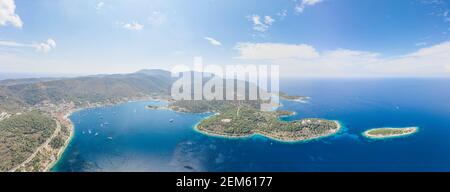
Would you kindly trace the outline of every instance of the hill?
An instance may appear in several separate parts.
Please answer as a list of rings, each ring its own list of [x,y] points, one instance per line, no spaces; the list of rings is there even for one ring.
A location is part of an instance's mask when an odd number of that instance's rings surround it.
[[[72,101],[76,103],[87,102],[99,102],[111,99],[117,99],[129,97],[137,97],[155,95],[168,95],[170,90],[172,79],[169,72],[161,70],[144,70],[130,74],[125,74],[103,75],[69,78],[51,80],[47,79],[19,80],[8,80],[0,81],[0,110],[16,110],[23,107],[32,106],[45,101],[57,104],[63,102],[68,102]]]
[[[64,116],[79,107],[88,106],[92,103],[112,103],[116,101],[126,101],[134,98],[165,97],[169,96],[172,79],[169,72],[161,70],[143,70],[135,73],[129,74],[100,75],[69,78],[44,78],[22,79],[13,79],[0,81],[0,164],[0,171],[7,171],[23,162],[31,156],[33,158],[19,170],[45,171],[49,161],[54,161],[55,154],[62,150],[70,137],[71,131],[60,131],[55,128],[55,120],[69,128],[72,124]],[[49,152],[47,147],[40,148],[43,142],[51,139],[50,146],[55,149]],[[54,139],[50,138],[52,134],[59,134]],[[38,154],[34,157],[30,154]]]
[[[0,122],[0,171],[7,171],[21,163],[33,153],[35,149],[41,145],[53,132],[56,126],[54,120],[36,111],[35,111],[24,114],[15,115]]]

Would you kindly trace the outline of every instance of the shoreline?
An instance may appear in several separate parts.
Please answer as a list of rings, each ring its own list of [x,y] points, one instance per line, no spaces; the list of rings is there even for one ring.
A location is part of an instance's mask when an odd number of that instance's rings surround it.
[[[126,100],[115,103],[93,104],[89,106],[84,107],[80,107],[69,110],[66,112],[62,119],[69,123],[68,129],[70,130],[70,134],[68,138],[65,142],[63,146],[59,149],[57,157],[53,160],[51,160],[49,164],[44,171],[45,172],[51,172],[51,171],[59,162],[62,158],[66,150],[72,141],[75,135],[75,126],[71,119],[69,117],[73,115],[73,113],[75,113],[84,110],[96,108],[100,108],[109,106],[113,106],[127,103],[136,102],[169,102],[166,100],[162,99],[158,99],[149,97],[148,99],[136,99]],[[58,121],[59,121],[57,117],[56,119]]]
[[[384,128],[375,128],[364,131],[362,134],[365,138],[376,140],[388,139],[393,138],[405,137],[410,136],[418,132],[419,131],[419,127],[410,127],[398,128],[386,127]],[[395,134],[383,136],[381,135],[372,135],[368,132],[372,131],[380,129],[388,129],[392,130],[399,129],[411,131],[411,132],[400,134]]]
[[[210,132],[203,130],[199,130],[198,126],[203,120],[210,117],[209,115],[194,125],[193,129],[197,132],[204,135],[214,137],[228,139],[248,139],[257,136],[261,136],[268,139],[283,143],[291,143],[289,144],[298,143],[302,143],[317,140],[335,135],[342,131],[343,126],[341,125],[339,121],[335,120],[332,121],[336,123],[337,127],[336,131],[330,134],[317,136],[305,139],[296,139],[298,140],[293,139],[291,140],[287,139],[283,139],[271,136],[262,132],[257,131],[253,133],[246,135],[227,135],[216,133]]]
[[[307,142],[317,140],[335,135],[342,131],[343,126],[341,124],[338,120],[330,120],[332,121],[337,125],[337,129],[332,133],[330,133],[326,135],[315,136],[310,138],[304,139],[288,140],[290,139],[283,139],[271,136],[262,132],[257,131],[257,132],[246,135],[226,135],[218,133],[209,132],[204,130],[199,130],[198,125],[204,120],[218,114],[219,113],[214,113],[214,114],[207,116],[203,118],[193,126],[193,130],[203,135],[215,137],[229,139],[246,139],[251,138],[255,136],[260,136],[276,141],[284,143],[296,143]],[[152,108],[147,107],[149,106],[145,106],[146,109],[151,110],[163,110],[172,111],[178,113],[185,113],[189,114],[191,113],[181,111],[177,111],[172,109],[168,107]],[[293,110],[292,114],[279,116],[278,118],[281,122],[282,121],[280,118],[295,116],[298,113],[294,111]],[[207,112],[203,113],[194,113],[197,114],[204,114],[213,113],[211,112]]]
[[[63,119],[69,123],[68,129],[70,129],[70,134],[64,145],[59,149],[57,157],[52,161],[49,164],[44,171],[47,172],[51,171],[59,162],[63,157],[66,150],[72,141],[74,137],[75,133],[75,125],[69,117],[74,113],[84,110],[88,109],[119,105],[122,104],[134,102],[169,102],[168,100],[151,98],[146,99],[134,99],[115,103],[95,104],[91,105],[93,106],[80,107],[70,110],[63,115]],[[293,140],[283,139],[277,138],[261,132],[256,132],[251,134],[239,136],[238,135],[234,136],[218,134],[205,131],[201,130],[197,127],[203,120],[217,114],[212,114],[212,115],[205,117],[198,122],[194,125],[193,130],[199,133],[204,135],[223,138],[230,139],[242,139],[251,138],[257,136],[261,136],[268,139],[283,143],[300,143],[313,141],[332,136],[337,134],[342,131],[342,126],[338,120],[332,120],[337,125],[337,129],[332,133],[326,135],[322,135],[313,137],[306,139]],[[144,106],[149,110],[165,110],[172,111],[178,113],[185,113],[187,112],[177,111],[163,106],[164,109],[151,109]],[[285,116],[287,117],[292,116],[296,114],[296,111],[293,114]],[[204,113],[197,113],[200,114],[207,114],[212,112],[206,112]]]
[[[77,109],[67,112],[63,117],[64,120],[69,123],[70,126],[66,127],[70,130],[70,133],[63,146],[59,149],[56,157],[55,160],[51,161],[44,171],[45,172],[50,172],[55,165],[57,165],[57,164],[62,157],[64,153],[68,147],[72,140],[75,134],[75,126],[71,119],[69,118],[72,114],[81,110],[84,110],[81,108],[79,109]]]

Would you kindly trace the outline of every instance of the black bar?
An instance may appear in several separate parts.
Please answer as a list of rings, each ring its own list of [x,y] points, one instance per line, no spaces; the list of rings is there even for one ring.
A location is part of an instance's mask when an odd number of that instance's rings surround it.
[[[164,189],[164,191],[277,191],[283,189],[291,189],[295,191],[338,190],[360,189],[361,191],[372,190],[386,190],[386,188],[393,189],[404,190],[409,188],[413,189],[419,186],[445,186],[450,175],[449,173],[277,173],[270,172],[268,173],[0,173],[0,184],[10,184],[20,188],[25,187],[34,190],[41,187],[45,190],[51,187],[57,189],[61,186],[65,186],[60,190],[84,190],[89,189],[134,191],[138,190],[147,191],[163,191],[155,189]],[[198,179],[204,179],[209,180],[209,185],[193,186],[188,186],[189,179],[197,179],[197,184],[202,184]],[[176,186],[180,179],[183,180],[183,186]],[[260,185],[264,176],[266,180],[264,184]],[[269,177],[272,178],[270,184],[266,182]]]

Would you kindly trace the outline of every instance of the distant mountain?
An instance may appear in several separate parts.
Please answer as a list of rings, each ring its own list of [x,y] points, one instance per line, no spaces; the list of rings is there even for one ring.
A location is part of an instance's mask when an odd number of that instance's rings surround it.
[[[142,70],[135,73],[127,74],[101,75],[70,78],[58,79],[42,78],[15,80],[8,80],[0,81],[0,110],[10,110],[19,107],[34,105],[44,101],[48,101],[56,104],[63,101],[86,102],[97,102],[104,101],[108,99],[117,99],[129,97],[135,97],[155,95],[169,95],[170,91],[170,87],[173,81],[168,71],[160,70]]]
[[[48,81],[52,81],[64,79],[62,78],[25,78],[23,79],[9,79],[1,80],[0,82],[0,86],[8,86],[20,84],[26,84],[42,82]]]
[[[37,78],[6,80],[0,81],[0,111],[19,111],[24,108],[36,105],[45,101],[56,104],[72,101],[76,103],[92,102],[104,102],[110,100],[117,100],[131,98],[150,96],[169,96],[171,87],[176,78],[171,77],[171,72],[158,69],[146,69],[129,74],[104,74],[78,77],[68,78]],[[210,76],[203,78],[202,84],[211,78],[211,74],[195,72],[191,71],[191,75],[196,74]],[[224,84],[235,83],[235,81],[224,80]],[[245,86],[256,86],[246,82]]]
[[[171,76],[171,72],[159,69],[145,69],[138,71],[134,74],[144,74],[150,76]]]

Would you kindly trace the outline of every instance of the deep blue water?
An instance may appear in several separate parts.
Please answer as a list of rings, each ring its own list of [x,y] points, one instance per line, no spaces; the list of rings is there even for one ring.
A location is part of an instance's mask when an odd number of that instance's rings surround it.
[[[282,90],[290,94],[311,96],[310,102],[305,104],[293,102],[283,101],[283,108],[296,111],[297,115],[286,119],[291,120],[309,117],[317,117],[338,120],[346,127],[337,135],[309,142],[291,143],[278,142],[259,136],[246,139],[227,139],[202,135],[192,129],[195,124],[207,115],[182,114],[169,111],[148,110],[143,107],[153,102],[137,102],[108,107],[89,109],[74,113],[71,118],[75,125],[75,136],[62,158],[54,168],[53,171],[450,171],[450,79],[300,79],[282,81],[281,86]],[[373,140],[364,137],[360,134],[369,128],[388,127],[407,127],[418,126],[419,132],[411,136],[391,139]],[[174,119],[173,124],[168,121]]]

